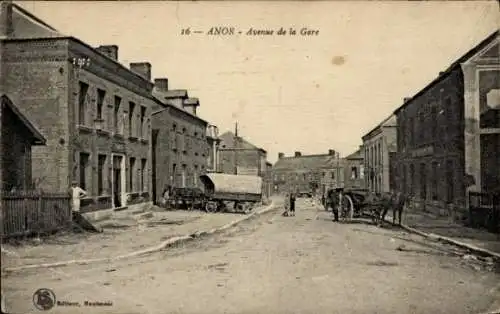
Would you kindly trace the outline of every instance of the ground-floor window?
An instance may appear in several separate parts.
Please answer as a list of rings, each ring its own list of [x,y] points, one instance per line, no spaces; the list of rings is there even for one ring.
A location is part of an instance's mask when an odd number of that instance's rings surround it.
[[[426,165],[425,163],[421,163],[420,166],[420,199],[425,200],[427,195],[427,180]]]
[[[437,200],[438,198],[438,175],[439,175],[438,171],[439,163],[436,161],[432,163],[431,178],[431,199],[433,200]]]
[[[446,182],[447,188],[446,199],[447,203],[452,203],[454,200],[454,165],[453,160],[448,160],[446,163]]]
[[[81,152],[79,155],[79,182],[80,188],[86,190],[90,188],[90,162],[89,164],[90,159],[90,155],[87,153]]]
[[[98,182],[98,195],[103,195],[105,191],[105,185],[104,181],[106,177],[104,171],[105,173],[106,157],[108,156],[99,154],[98,157],[98,167],[97,172]]]
[[[147,179],[147,173],[146,169],[147,165],[147,159],[143,159],[145,158],[141,159],[141,169],[140,173],[141,185],[141,191],[143,192],[147,191],[147,185],[146,187]]]
[[[135,166],[136,157],[130,157],[129,162],[129,186],[128,184],[129,192],[135,191],[134,190],[135,185],[134,182],[136,164]]]

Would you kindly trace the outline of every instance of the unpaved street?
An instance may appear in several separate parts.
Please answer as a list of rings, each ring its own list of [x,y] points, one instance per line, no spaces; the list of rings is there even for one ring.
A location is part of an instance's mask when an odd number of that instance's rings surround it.
[[[81,307],[55,306],[49,313],[282,313],[448,313],[452,314],[477,313],[489,308],[495,296],[500,297],[498,273],[486,270],[484,265],[469,259],[455,256],[449,253],[452,248],[425,242],[422,238],[394,230],[383,229],[360,223],[334,224],[327,213],[300,199],[296,217],[282,217],[278,211],[244,223],[226,233],[147,256],[109,264],[97,264],[50,269],[31,270],[20,273],[13,273],[2,279],[8,308],[14,313],[39,312],[33,306],[32,295],[39,288],[48,288],[54,291],[58,301],[77,302]],[[84,301],[112,302],[112,306],[85,308]]]

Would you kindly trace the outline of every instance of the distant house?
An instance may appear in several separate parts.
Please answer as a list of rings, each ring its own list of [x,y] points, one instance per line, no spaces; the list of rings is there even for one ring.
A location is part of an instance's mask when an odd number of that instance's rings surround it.
[[[0,126],[1,132],[1,162],[2,168],[1,179],[1,187],[3,191],[18,190],[28,190],[33,188],[32,175],[32,170],[31,147],[35,145],[46,145],[46,140],[42,135],[22,113],[17,108],[6,95],[1,95],[1,122]]]
[[[336,186],[344,175],[343,164],[334,150],[331,150],[326,154],[302,155],[298,150],[293,157],[285,157],[284,153],[278,153],[278,160],[274,165],[272,169],[273,182],[274,186],[274,192],[278,194],[286,193],[292,190],[296,191],[300,193],[304,192],[316,192],[325,193],[326,189],[330,187]]]
[[[231,132],[226,132],[220,136],[219,153],[219,165],[218,170],[223,173],[234,174],[240,174],[255,175],[263,177],[266,171],[267,153],[264,149],[260,148],[244,139]]]
[[[345,176],[344,187],[346,190],[350,190],[365,189],[364,162],[363,148],[361,146],[360,149],[353,153],[345,157]]]

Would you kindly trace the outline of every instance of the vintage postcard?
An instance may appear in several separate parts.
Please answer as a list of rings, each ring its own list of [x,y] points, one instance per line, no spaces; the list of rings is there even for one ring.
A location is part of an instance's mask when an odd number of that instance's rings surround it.
[[[425,313],[462,314],[500,313],[500,13],[498,1],[22,1],[0,0],[0,155],[1,313],[177,313],[188,314],[319,313]]]

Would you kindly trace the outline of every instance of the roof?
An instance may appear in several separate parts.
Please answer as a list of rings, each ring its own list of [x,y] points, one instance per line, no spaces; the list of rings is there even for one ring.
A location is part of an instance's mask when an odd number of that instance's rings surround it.
[[[159,91],[153,88],[152,96],[153,100],[164,108],[156,111],[152,113],[152,115],[156,115],[166,110],[164,109],[170,108],[183,113],[207,124],[209,123],[207,121],[192,113],[188,111],[174,105],[166,101],[166,99],[165,94],[169,92]]]
[[[11,6],[12,10],[12,27],[13,25],[12,33],[7,36],[10,38],[35,38],[60,37],[64,35],[58,31],[53,27],[49,25],[44,21],[40,19],[26,10],[22,7],[16,4],[6,1],[1,5],[7,6]],[[1,15],[7,14],[7,10],[2,10]]]
[[[273,166],[273,170],[310,170],[320,169],[333,166],[339,161],[334,155],[324,154],[319,155],[305,155],[297,157],[284,157],[278,160]]]
[[[188,94],[187,90],[166,90],[168,91],[161,92],[164,98],[188,98]]]
[[[358,150],[351,154],[344,158],[348,160],[357,159],[364,159],[363,155],[362,154],[360,149],[358,149]]]
[[[259,150],[265,153],[267,152],[263,149],[258,147],[241,137],[236,137],[236,135],[230,131],[228,131],[218,137],[221,141],[220,146],[220,150],[222,150],[226,149],[227,150],[236,149]]]
[[[189,98],[184,100],[183,105],[188,105],[186,106],[192,105],[200,106],[198,105],[200,105],[199,100],[198,98]]]
[[[376,131],[384,127],[396,127],[397,125],[397,121],[396,117],[393,112],[389,117],[386,118],[380,123],[363,136],[362,137],[363,141],[374,135],[375,135]]]
[[[237,175],[217,173],[209,173],[204,175],[200,176],[200,179],[205,185],[208,184],[212,185],[215,193],[239,193],[258,194],[262,194],[262,178],[258,176],[246,175]]]
[[[46,140],[44,137],[33,125],[19,110],[13,103],[6,95],[2,95],[1,98],[2,110],[4,105],[9,108],[14,114],[22,123],[32,137],[32,145],[46,145]]]
[[[402,109],[408,105],[412,100],[418,97],[427,91],[446,77],[453,71],[460,67],[461,64],[465,62],[471,58],[481,50],[491,43],[497,38],[499,34],[499,30],[497,30],[491,34],[477,45],[463,55],[449,66],[445,71],[441,72],[439,76],[432,81],[417,93],[413,96],[406,100],[403,104],[393,112],[396,114]]]

